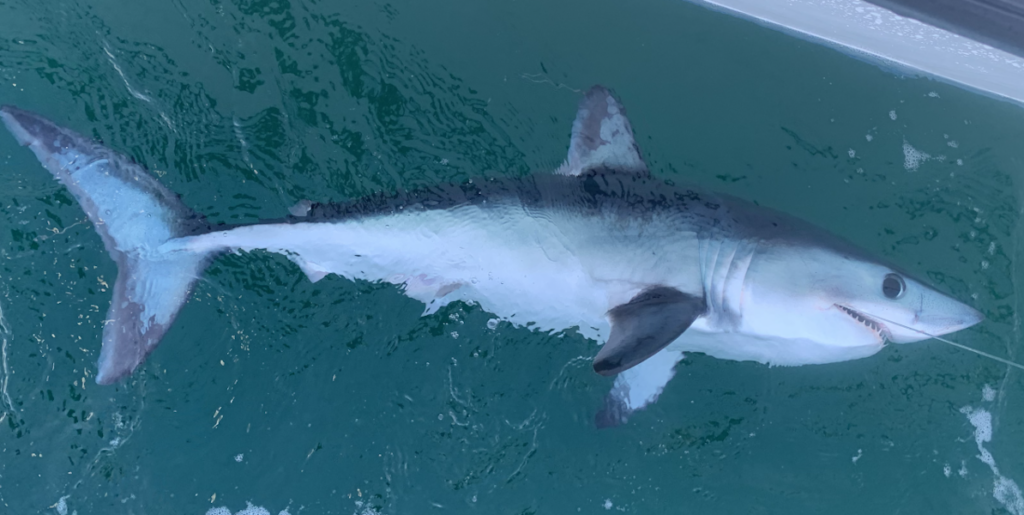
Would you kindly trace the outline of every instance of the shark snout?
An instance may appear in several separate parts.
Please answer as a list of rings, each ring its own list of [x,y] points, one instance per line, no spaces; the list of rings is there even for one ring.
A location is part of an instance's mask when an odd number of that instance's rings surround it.
[[[936,334],[944,334],[964,329],[970,327],[979,323],[985,319],[984,315],[979,311],[969,306],[960,303],[955,313],[939,314],[920,318],[927,325],[936,326],[942,331]]]
[[[919,341],[931,337],[940,336],[968,328],[977,324],[986,318],[979,310],[948,298],[949,301],[939,308],[935,307],[918,312],[910,323],[906,324],[890,321],[886,324],[890,331],[890,340],[895,343],[909,343]]]

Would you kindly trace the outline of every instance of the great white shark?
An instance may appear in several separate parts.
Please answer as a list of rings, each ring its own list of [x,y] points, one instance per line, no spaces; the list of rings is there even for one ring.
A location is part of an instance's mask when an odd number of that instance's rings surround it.
[[[8,106],[0,107],[0,117],[14,136],[76,197],[119,268],[103,333],[96,382],[109,385],[131,374],[159,344],[206,266],[221,252],[263,250],[286,255],[314,282],[331,273],[353,280],[391,283],[426,305],[424,316],[453,301],[473,303],[511,323],[547,331],[575,330],[602,345],[593,362],[594,371],[616,379],[596,419],[601,426],[618,424],[659,396],[685,352],[700,352],[719,358],[788,366],[831,363],[867,357],[880,351],[887,342],[908,343],[970,327],[984,318],[978,311],[936,290],[902,270],[803,220],[732,197],[674,184],[652,174],[642,158],[623,107],[604,87],[594,86],[580,102],[565,163],[553,172],[506,179],[482,179],[331,204],[298,203],[290,218],[240,226],[212,226],[130,158],[33,113]]]

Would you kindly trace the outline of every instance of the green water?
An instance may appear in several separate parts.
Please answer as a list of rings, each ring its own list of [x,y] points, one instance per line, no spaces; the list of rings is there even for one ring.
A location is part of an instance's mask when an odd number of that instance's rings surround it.
[[[1011,485],[1024,481],[1024,388],[1020,372],[934,341],[889,348],[867,359],[822,366],[777,368],[689,355],[658,402],[615,430],[595,430],[591,419],[612,383],[589,370],[597,346],[575,334],[539,334],[503,323],[488,329],[489,313],[458,303],[421,319],[422,306],[391,287],[329,278],[313,285],[287,259],[265,253],[224,256],[213,264],[157,351],[127,384],[102,388],[92,381],[115,268],[80,208],[27,151],[0,133],[0,335],[3,345],[0,445],[0,513],[204,514],[218,506],[236,512],[251,502],[275,514],[566,513],[1019,513]],[[1021,361],[1018,316],[1020,183],[1024,175],[1024,109],[928,79],[902,76],[820,46],[677,0],[347,3],[268,1],[0,2],[0,101],[37,111],[134,157],[213,222],[239,223],[283,216],[297,199],[336,200],[484,175],[515,176],[559,165],[564,156],[579,91],[599,82],[614,89],[628,108],[643,154],[657,175],[725,191],[813,221],[917,273],[985,313],[987,320],[954,340]],[[983,444],[998,468],[985,464],[964,406],[991,413],[993,436]],[[933,156],[912,170],[905,166],[904,144]]]

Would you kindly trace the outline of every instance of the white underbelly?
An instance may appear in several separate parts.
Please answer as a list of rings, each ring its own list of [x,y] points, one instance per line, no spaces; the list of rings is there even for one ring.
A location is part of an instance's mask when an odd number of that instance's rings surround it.
[[[673,349],[685,352],[699,352],[721,359],[741,361],[752,361],[775,366],[793,366],[831,363],[858,359],[870,356],[880,351],[885,345],[843,346],[831,345],[804,339],[787,339],[764,337],[728,331],[721,331],[708,325],[706,318],[697,318],[694,324],[669,346]]]
[[[389,282],[398,285],[409,296],[425,303],[427,314],[456,299],[476,304],[506,321],[544,331],[560,331],[576,327],[586,337],[603,342],[610,331],[605,315],[612,307],[627,302],[643,288],[663,281],[662,276],[638,277],[636,260],[629,257],[635,249],[612,245],[605,248],[588,248],[587,239],[578,233],[587,227],[568,227],[546,218],[531,216],[498,216],[473,205],[450,210],[440,210],[333,223],[272,224],[241,227],[191,238],[188,246],[197,250],[226,247],[245,250],[264,249],[289,256],[313,281],[329,273],[352,279]]]

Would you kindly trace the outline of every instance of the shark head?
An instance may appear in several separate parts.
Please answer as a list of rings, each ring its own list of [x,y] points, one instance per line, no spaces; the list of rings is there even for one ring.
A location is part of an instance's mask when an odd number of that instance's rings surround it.
[[[688,188],[676,194],[680,216],[672,219],[689,229],[680,231],[682,239],[691,238],[696,224],[698,263],[692,262],[692,247],[680,245],[681,266],[654,282],[648,282],[627,302],[614,305],[606,314],[611,329],[593,364],[595,372],[608,376],[625,372],[660,353],[678,339],[675,350],[703,352],[716,357],[784,365],[822,364],[866,357],[879,351],[887,342],[908,343],[950,333],[976,324],[983,319],[980,313],[819,227],[795,217],[736,198]],[[661,188],[642,159],[623,106],[605,89],[597,86],[587,92],[578,109],[567,159],[557,173],[580,177],[584,182],[598,175],[613,190],[639,191],[649,183]],[[700,289],[694,287],[693,265],[699,269]],[[667,185],[654,195],[666,195]]]
[[[811,354],[821,352],[820,360],[814,355],[802,357],[811,361],[829,362],[843,356],[855,357],[873,354],[887,342],[910,343],[964,329],[981,321],[984,317],[978,311],[942,293],[898,269],[825,235],[820,235],[815,242],[769,242],[761,244],[752,259],[745,277],[742,304],[742,322],[745,332],[764,337],[814,343],[801,347]]]

